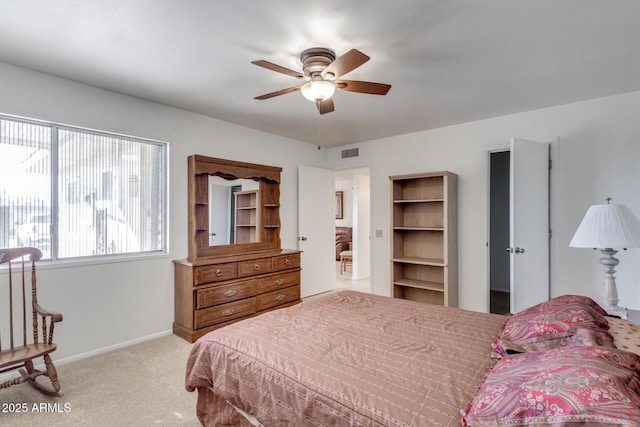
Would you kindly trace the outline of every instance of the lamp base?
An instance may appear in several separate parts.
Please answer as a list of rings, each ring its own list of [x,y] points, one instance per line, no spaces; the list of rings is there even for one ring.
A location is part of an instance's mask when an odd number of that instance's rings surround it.
[[[627,309],[618,306],[618,297],[615,279],[615,266],[619,265],[619,260],[613,256],[619,251],[610,248],[601,249],[603,257],[599,260],[603,268],[605,275],[605,279],[603,284],[604,292],[604,301],[603,308],[607,311],[608,315],[618,317],[623,319],[627,319]]]
[[[616,307],[602,307],[607,311],[607,315],[610,316],[619,318],[624,319],[628,319],[628,312],[627,308],[615,306]]]

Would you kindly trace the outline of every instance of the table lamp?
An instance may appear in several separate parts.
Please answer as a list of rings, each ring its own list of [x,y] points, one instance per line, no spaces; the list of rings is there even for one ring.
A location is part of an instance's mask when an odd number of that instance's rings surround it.
[[[630,210],[623,205],[609,204],[611,198],[607,198],[607,204],[594,205],[589,208],[569,245],[571,247],[600,249],[603,256],[599,261],[602,265],[605,277],[604,282],[604,301],[603,308],[611,315],[626,319],[627,317],[626,309],[618,306],[618,298],[614,273],[619,260],[613,256],[621,249],[634,248],[640,247],[640,223]]]

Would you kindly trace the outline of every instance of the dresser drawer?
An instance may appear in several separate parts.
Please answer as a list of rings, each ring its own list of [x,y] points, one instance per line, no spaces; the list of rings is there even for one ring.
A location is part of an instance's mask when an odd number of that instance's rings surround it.
[[[260,294],[284,288],[291,286],[300,284],[300,271],[294,271],[296,272],[282,273],[280,274],[258,279],[257,288],[257,293]]]
[[[251,315],[256,312],[256,298],[254,297],[242,300],[195,311],[194,328],[196,329],[216,324]]]
[[[232,284],[216,286],[201,290],[196,291],[196,308],[199,309],[230,302],[252,296],[255,296],[258,280],[253,280],[243,281]]]
[[[242,277],[253,276],[260,274],[268,273],[272,271],[271,266],[271,258],[259,258],[253,260],[238,262],[238,277]]]
[[[237,262],[218,264],[195,267],[195,284],[197,285],[228,280],[233,279],[237,277]]]
[[[257,310],[258,312],[291,302],[293,302],[300,299],[300,286],[291,286],[291,287],[270,292],[258,295],[257,298]]]
[[[299,252],[294,254],[283,255],[277,256],[272,258],[272,267],[273,271],[277,271],[295,268],[300,268],[300,256]]]

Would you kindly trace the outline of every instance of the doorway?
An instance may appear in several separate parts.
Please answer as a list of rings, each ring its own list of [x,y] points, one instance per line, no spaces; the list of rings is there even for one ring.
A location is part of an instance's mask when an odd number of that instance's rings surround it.
[[[489,153],[489,198],[488,247],[489,291],[490,311],[501,314],[518,312],[549,299],[549,275],[550,231],[549,227],[550,159],[550,143],[533,141],[515,137],[511,138],[509,150],[502,150]],[[508,304],[503,303],[508,295]]]
[[[334,172],[334,180],[336,195],[336,203],[342,205],[336,207],[336,251],[335,256],[336,262],[335,289],[351,289],[366,292],[371,292],[370,283],[371,234],[370,187],[370,175],[369,168],[358,168],[349,170]],[[338,244],[339,236],[350,236],[350,245]],[[345,250],[349,251],[349,254],[339,255]]]
[[[490,152],[489,207],[489,272],[490,294],[490,313],[501,314],[508,314],[510,310],[510,275],[509,254],[506,250],[509,246],[510,233],[509,226],[509,211],[510,151]]]
[[[338,289],[356,289],[370,293],[370,262],[371,258],[370,225],[371,220],[370,197],[370,175],[368,167],[337,172],[329,169],[298,165],[298,249],[305,253],[301,258],[301,295],[302,299]],[[340,284],[336,284],[338,271],[336,256],[335,234],[338,221],[335,196],[337,191],[343,191],[343,218],[339,221],[349,221],[352,229],[352,243],[353,255]],[[340,184],[336,182],[341,180],[346,181]]]

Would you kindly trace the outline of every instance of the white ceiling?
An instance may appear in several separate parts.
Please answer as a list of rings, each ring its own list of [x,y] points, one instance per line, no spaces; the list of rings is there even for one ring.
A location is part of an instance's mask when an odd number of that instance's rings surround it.
[[[0,61],[5,62],[302,141],[327,147],[349,144],[640,89],[640,0],[307,0],[14,0],[0,0]],[[259,102],[252,97],[299,84],[296,79],[252,65],[249,61],[262,59],[300,71],[299,52],[314,46],[332,47],[339,56],[354,47],[372,59],[343,78],[393,84],[388,96],[340,92],[334,96],[335,112],[320,116],[313,105],[298,92]]]

